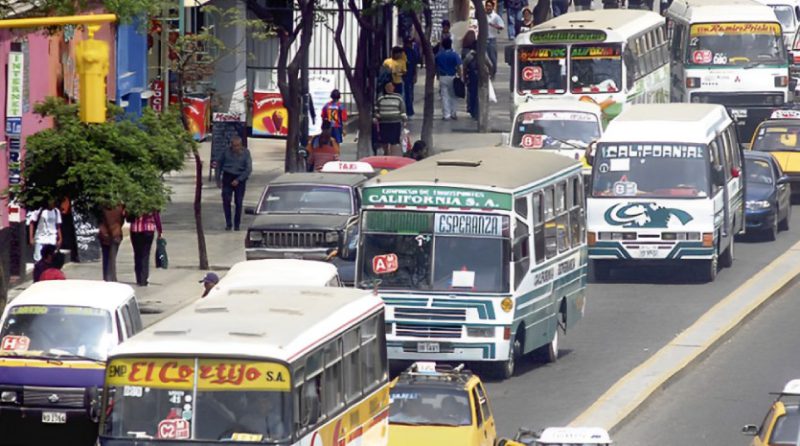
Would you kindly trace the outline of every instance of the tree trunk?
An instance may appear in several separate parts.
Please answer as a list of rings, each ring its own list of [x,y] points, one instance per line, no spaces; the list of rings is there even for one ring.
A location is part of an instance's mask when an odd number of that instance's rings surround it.
[[[477,59],[479,76],[478,95],[479,118],[478,119],[478,133],[489,133],[489,124],[488,120],[489,114],[489,96],[488,92],[489,74],[489,70],[487,66],[487,56],[488,22],[487,15],[483,5],[480,0],[472,0],[475,10],[475,16],[478,22],[477,49]]]
[[[425,63],[425,76],[424,99],[423,122],[421,133],[421,139],[427,146],[429,153],[433,154],[434,148],[433,134],[434,106],[435,94],[434,90],[435,76],[435,63],[431,41],[432,23],[430,6],[429,1],[425,0],[422,12],[424,16],[425,24],[424,31],[417,14],[412,14],[412,22],[415,29],[420,38],[420,44]]]

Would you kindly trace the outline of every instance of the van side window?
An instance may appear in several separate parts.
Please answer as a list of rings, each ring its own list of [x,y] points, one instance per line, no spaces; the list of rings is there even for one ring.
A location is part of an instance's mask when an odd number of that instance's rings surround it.
[[[542,263],[545,259],[545,248],[544,225],[542,195],[539,191],[533,195],[534,233],[534,252],[536,264]]]
[[[143,328],[140,314],[140,310],[137,302],[135,298],[131,298],[126,305],[127,310],[130,316],[132,323],[133,330],[133,334],[140,332]]]
[[[484,418],[487,419],[491,418],[492,414],[489,406],[489,402],[483,387],[480,383],[476,385],[477,392],[480,399],[480,404],[482,413]]]
[[[476,424],[479,428],[483,425],[484,419],[481,410],[481,401],[479,396],[477,392],[477,387],[472,390],[475,409],[476,420]]]
[[[530,256],[529,247],[530,241],[529,237],[530,231],[528,224],[518,218],[513,219],[515,223],[514,238],[512,244],[512,251],[514,266],[514,276],[515,288],[519,286],[522,279],[528,271],[530,266]]]
[[[683,39],[685,26],[679,23],[675,23],[673,29],[671,39],[672,60],[676,62],[682,62],[684,58],[682,52],[682,41]]]
[[[722,163],[725,173],[726,179],[730,179],[732,175],[732,154],[730,145],[728,140],[724,137],[724,133],[717,136],[718,143],[721,150],[721,155],[723,156]]]
[[[724,170],[724,163],[722,159],[721,151],[718,144],[716,140],[714,140],[709,143],[708,149],[711,162],[712,169],[717,170]],[[712,190],[713,194],[717,193],[720,187],[714,183],[713,178],[713,172],[712,174]]]
[[[120,307],[118,311],[122,318],[125,328],[126,335],[129,337],[135,333],[132,320],[129,312],[127,306],[123,305],[125,306]]]
[[[558,231],[557,224],[555,220],[555,213],[553,204],[554,200],[554,186],[549,186],[544,190],[545,202],[544,246],[545,257],[549,259],[557,255],[558,249]]]

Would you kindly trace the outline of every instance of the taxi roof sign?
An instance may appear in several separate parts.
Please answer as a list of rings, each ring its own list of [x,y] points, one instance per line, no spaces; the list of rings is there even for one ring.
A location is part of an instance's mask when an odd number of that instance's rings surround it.
[[[415,363],[415,368],[417,372],[422,373],[437,373],[436,366],[436,362],[419,361]]]
[[[373,167],[369,164],[365,162],[353,161],[330,161],[323,165],[321,172],[326,173],[345,173],[368,174],[374,173]]]
[[[793,379],[788,382],[784,387],[783,391],[780,393],[783,395],[800,395],[800,379]]]
[[[770,119],[800,119],[800,110],[788,109],[782,110],[776,110],[771,114]]]
[[[552,427],[544,430],[537,441],[540,444],[560,444],[565,443],[576,444],[611,444],[612,442],[608,433],[605,429],[597,427]]]

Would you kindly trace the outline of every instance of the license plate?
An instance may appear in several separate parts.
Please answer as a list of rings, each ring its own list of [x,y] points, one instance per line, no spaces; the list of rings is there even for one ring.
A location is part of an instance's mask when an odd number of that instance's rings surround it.
[[[731,112],[732,117],[737,118],[746,118],[748,115],[748,110],[746,109],[735,109],[735,108],[730,110]]]
[[[50,424],[66,424],[66,412],[42,412],[42,422]]]
[[[428,342],[418,342],[417,345],[417,351],[421,353],[439,353],[440,349],[438,343]]]
[[[657,248],[644,248],[639,251],[642,258],[655,258],[659,256],[659,252]]]

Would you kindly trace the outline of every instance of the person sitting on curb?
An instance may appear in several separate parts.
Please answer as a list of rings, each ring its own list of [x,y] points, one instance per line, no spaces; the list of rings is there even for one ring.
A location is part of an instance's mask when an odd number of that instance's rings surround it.
[[[33,282],[37,282],[42,279],[40,279],[42,273],[46,270],[52,267],[57,249],[55,245],[49,244],[44,244],[41,249],[41,259],[35,263],[33,271]]]
[[[39,278],[39,281],[56,280],[67,280],[62,270],[62,268],[65,262],[65,257],[63,253],[59,252],[54,253],[53,258],[52,265],[47,269],[42,272]]]

